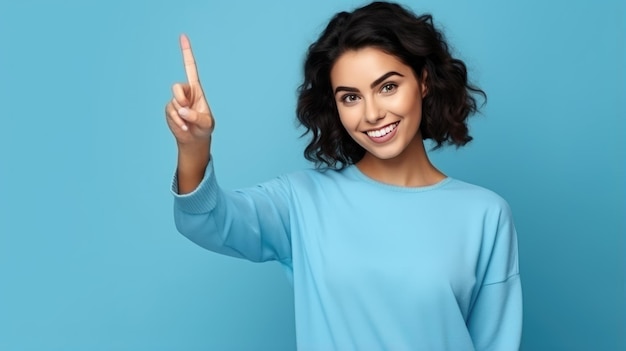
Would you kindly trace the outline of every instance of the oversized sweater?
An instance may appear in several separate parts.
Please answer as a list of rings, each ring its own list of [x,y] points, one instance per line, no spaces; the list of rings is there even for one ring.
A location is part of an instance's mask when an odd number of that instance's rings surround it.
[[[509,206],[501,197],[485,189],[449,177],[431,186],[410,188],[388,185],[369,178],[354,165],[341,170],[306,170],[286,175],[247,189],[228,191],[218,186],[211,160],[200,185],[190,194],[177,195],[177,178],[173,180],[174,212],[177,229],[189,239],[208,250],[257,262],[275,260],[287,268],[294,290],[298,350],[399,350],[461,351],[466,350],[518,350],[521,336],[522,302],[516,233]]]

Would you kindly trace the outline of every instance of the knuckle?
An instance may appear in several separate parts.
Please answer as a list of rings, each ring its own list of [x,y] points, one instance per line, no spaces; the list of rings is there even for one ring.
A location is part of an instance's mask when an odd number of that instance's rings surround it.
[[[170,109],[169,111],[168,109],[167,115],[168,119],[174,120],[174,121],[179,119],[179,117],[176,111],[172,109]]]
[[[171,88],[173,94],[176,95],[178,90],[180,89],[178,83],[174,84],[173,84]]]
[[[175,94],[173,101],[175,103],[181,105],[186,105],[187,101],[186,96],[185,98],[184,94]]]

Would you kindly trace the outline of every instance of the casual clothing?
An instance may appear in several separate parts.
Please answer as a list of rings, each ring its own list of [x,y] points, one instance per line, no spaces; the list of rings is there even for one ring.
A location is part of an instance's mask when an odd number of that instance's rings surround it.
[[[218,186],[211,159],[201,184],[191,194],[177,195],[177,178],[173,182],[175,222],[179,231],[195,243],[212,251],[253,261],[277,260],[288,270],[294,290],[298,350],[519,350],[522,319],[522,295],[518,268],[517,239],[509,206],[501,197],[486,189],[448,177],[433,186],[412,188],[387,185],[368,178],[353,165],[341,170],[306,170],[289,174],[247,189],[226,192]]]

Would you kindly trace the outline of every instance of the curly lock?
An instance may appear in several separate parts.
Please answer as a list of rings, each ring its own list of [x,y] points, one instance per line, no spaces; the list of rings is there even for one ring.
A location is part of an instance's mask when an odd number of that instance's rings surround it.
[[[479,111],[475,95],[481,95],[486,101],[486,93],[468,82],[466,65],[460,60],[453,57],[442,33],[433,24],[432,16],[428,14],[419,16],[398,4],[385,2],[374,2],[351,12],[340,12],[333,17],[317,41],[309,46],[304,65],[304,81],[298,89],[297,119],[306,129],[302,136],[311,133],[313,137],[304,152],[305,158],[319,166],[325,165],[331,168],[341,168],[357,162],[364,156],[365,150],[352,139],[341,124],[331,86],[330,73],[335,62],[346,51],[374,47],[396,57],[412,69],[419,80],[425,79],[428,94],[424,97],[420,131],[423,139],[432,139],[436,144],[434,148],[439,148],[445,143],[459,147],[471,141],[466,121],[469,115]]]

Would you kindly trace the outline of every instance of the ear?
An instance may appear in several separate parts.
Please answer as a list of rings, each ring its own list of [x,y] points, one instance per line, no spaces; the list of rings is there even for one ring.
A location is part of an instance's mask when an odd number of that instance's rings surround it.
[[[423,69],[422,74],[422,76],[419,83],[420,85],[421,93],[421,97],[424,98],[428,93],[428,87],[426,83],[427,79],[428,73],[426,69]]]

